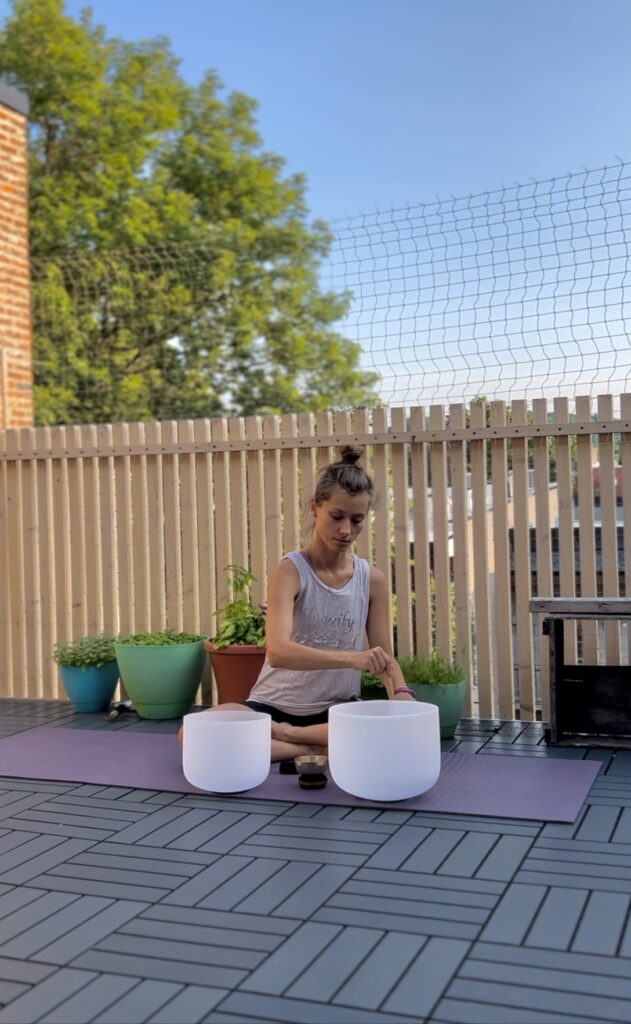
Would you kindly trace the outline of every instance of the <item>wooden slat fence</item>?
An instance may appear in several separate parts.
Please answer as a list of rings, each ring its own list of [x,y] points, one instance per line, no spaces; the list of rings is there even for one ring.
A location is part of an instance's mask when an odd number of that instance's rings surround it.
[[[54,642],[104,630],[127,632],[171,627],[213,635],[217,611],[230,596],[225,565],[245,564],[257,577],[253,597],[264,603],[266,574],[284,552],[302,544],[306,505],[319,470],[347,441],[365,445],[364,462],[375,477],[379,503],[357,548],[385,573],[392,594],[397,651],[400,655],[437,649],[456,656],[473,680],[466,713],[486,718],[548,717],[547,645],[527,608],[530,596],[623,596],[625,558],[631,558],[631,531],[624,530],[624,513],[631,505],[631,395],[534,401],[532,409],[524,402],[459,405],[190,421],[0,430],[0,696],[56,698],[62,696],[51,653]],[[630,662],[630,642],[625,626],[615,625],[600,634],[596,623],[568,625],[568,649],[588,661]],[[202,700],[211,700],[211,678],[204,678]]]

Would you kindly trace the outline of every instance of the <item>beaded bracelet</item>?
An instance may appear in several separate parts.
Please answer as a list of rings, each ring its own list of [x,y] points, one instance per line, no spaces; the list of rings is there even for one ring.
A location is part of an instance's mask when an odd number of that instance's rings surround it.
[[[394,692],[395,695],[401,693],[405,692],[409,694],[414,697],[416,697],[415,693],[409,688],[405,686],[404,687],[400,687],[395,689]]]

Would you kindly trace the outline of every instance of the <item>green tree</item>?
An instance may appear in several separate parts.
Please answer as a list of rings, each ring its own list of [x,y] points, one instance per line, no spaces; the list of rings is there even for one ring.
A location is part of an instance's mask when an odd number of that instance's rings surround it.
[[[285,175],[283,158],[262,149],[255,121],[256,102],[238,91],[224,97],[222,83],[211,71],[195,89],[184,84],[168,40],[161,38],[135,43],[107,37],[86,9],[77,21],[66,15],[63,0],[14,0],[12,13],[0,31],[0,76],[28,93],[31,105],[30,186],[31,252],[34,266],[36,407],[38,423],[66,423],[309,410],[376,404],[376,375],[361,370],[359,348],[334,328],[349,306],[349,296],[323,291],[317,274],[332,240],[324,222],[308,222],[304,175]]]

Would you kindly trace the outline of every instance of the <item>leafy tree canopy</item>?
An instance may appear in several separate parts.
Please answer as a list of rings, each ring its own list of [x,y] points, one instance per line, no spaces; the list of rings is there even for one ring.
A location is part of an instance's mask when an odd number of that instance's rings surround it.
[[[87,8],[77,21],[66,14],[63,0],[13,0],[13,12],[0,31],[0,76],[27,93],[31,106],[30,181],[30,230],[35,282],[35,374],[37,419],[48,424],[281,412],[376,404],[375,375],[360,369],[360,349],[334,329],[348,307],[349,297],[324,291],[317,275],[331,237],[323,222],[309,223],[303,175],[285,175],[283,158],[262,149],[255,118],[256,102],[238,91],[224,97],[221,80],[210,70],[198,87],[189,87],[179,74],[177,61],[164,37],[133,43],[106,36]]]

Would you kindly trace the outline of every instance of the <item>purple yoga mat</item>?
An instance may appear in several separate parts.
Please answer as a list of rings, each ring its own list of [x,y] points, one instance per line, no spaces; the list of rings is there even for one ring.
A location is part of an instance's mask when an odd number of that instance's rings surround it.
[[[314,791],[302,790],[296,776],[280,775],[277,765],[273,765],[268,779],[260,786],[235,796],[257,799],[353,806],[395,807],[408,810],[515,818],[542,821],[574,822],[599,770],[599,762],[537,757],[447,753],[442,755],[441,776],[432,789],[418,797],[394,803],[368,801],[350,795],[339,789],[330,778],[325,789]],[[187,793],[204,793],[187,781],[183,774],[181,750],[175,735],[142,733],[129,730],[112,731],[76,730],[59,727],[38,727],[0,740],[0,776],[96,784]]]

